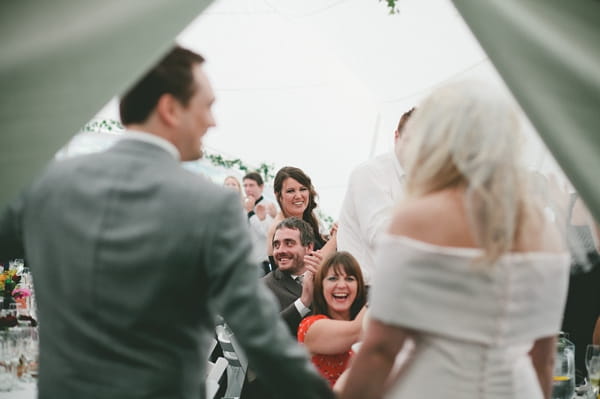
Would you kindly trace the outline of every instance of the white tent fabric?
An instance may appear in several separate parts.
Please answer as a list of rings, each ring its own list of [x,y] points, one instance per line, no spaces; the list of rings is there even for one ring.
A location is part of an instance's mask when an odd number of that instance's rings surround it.
[[[600,166],[600,138],[598,134],[600,99],[600,24],[600,1],[591,1],[495,0],[485,1],[453,0],[488,53],[512,91],[569,178],[596,218],[600,221],[600,191],[597,183]]]
[[[121,92],[172,45],[174,37],[209,4],[211,0],[180,0],[176,6],[169,0],[121,0],[86,1],[54,0],[37,2],[29,1],[4,1],[0,3],[0,86],[2,90],[2,101],[0,105],[0,125],[2,129],[0,145],[0,208],[17,193],[89,119],[113,96]]]
[[[209,150],[256,165],[264,162],[274,164],[276,168],[288,165],[300,167],[311,176],[319,194],[322,211],[336,219],[338,215],[349,173],[359,163],[392,148],[393,132],[401,114],[413,106],[434,87],[447,80],[472,76],[501,83],[496,72],[451,2],[444,0],[401,0],[399,15],[389,15],[383,3],[360,0],[337,1],[333,0],[218,0],[179,35],[178,42],[203,54],[207,59],[206,68],[216,89],[217,101],[215,108],[218,126],[204,139]],[[104,117],[116,117],[116,102],[101,113]],[[537,151],[531,162],[540,165],[540,158]]]
[[[277,168],[286,165],[300,166],[314,179],[323,212],[337,218],[350,170],[361,162],[392,148],[392,133],[401,113],[413,106],[435,86],[450,79],[474,76],[499,82],[498,75],[449,0],[401,0],[399,15],[388,15],[384,2],[357,0],[217,0],[179,35],[176,41],[203,54],[208,59],[206,67],[217,93],[215,109],[218,126],[204,139],[208,149],[230,158],[240,158],[248,164],[272,163]],[[13,196],[110,96],[118,95],[171,44],[172,38],[210,2],[194,2],[138,1],[123,2],[112,1],[74,6],[65,0],[33,7],[2,4],[2,44],[10,56],[0,60],[0,79],[14,100],[0,107],[4,132],[0,156],[3,189],[0,195],[0,205]],[[99,113],[102,117],[117,118],[115,101]],[[537,167],[548,162],[536,151],[529,161]]]

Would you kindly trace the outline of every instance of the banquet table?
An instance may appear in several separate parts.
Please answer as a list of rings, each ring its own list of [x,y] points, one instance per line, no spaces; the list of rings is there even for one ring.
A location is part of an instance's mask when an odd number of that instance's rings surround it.
[[[11,391],[5,392],[0,392],[0,399],[37,399],[37,386],[35,382],[30,382],[26,383],[22,382],[19,382],[17,387]]]
[[[20,382],[19,383],[18,387],[8,392],[0,392],[0,399],[37,399],[37,387],[35,382],[26,383]],[[586,396],[580,396],[576,395],[573,399],[587,399]]]

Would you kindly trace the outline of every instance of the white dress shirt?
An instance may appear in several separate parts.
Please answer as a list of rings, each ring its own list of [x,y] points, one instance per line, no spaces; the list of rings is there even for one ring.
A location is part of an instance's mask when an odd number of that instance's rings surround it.
[[[295,306],[299,314],[303,317],[310,313],[311,309],[305,306],[303,302],[302,302],[300,298],[298,298],[294,303]],[[300,275],[294,275],[290,276],[299,284],[302,285],[305,277],[305,273],[304,273]]]
[[[269,227],[271,226],[274,220],[267,214],[263,220],[258,219],[260,218],[254,212],[248,219],[253,247],[252,257],[258,264],[268,260],[267,249],[267,235]],[[258,203],[266,206],[271,203],[262,196],[263,199]]]
[[[338,250],[348,251],[358,260],[364,276],[366,284],[370,284],[372,276],[376,266],[374,260],[374,248],[381,234],[386,231],[391,219],[393,208],[402,197],[403,189],[404,172],[394,152],[392,151],[367,161],[355,168],[350,177],[340,213],[337,240]]]

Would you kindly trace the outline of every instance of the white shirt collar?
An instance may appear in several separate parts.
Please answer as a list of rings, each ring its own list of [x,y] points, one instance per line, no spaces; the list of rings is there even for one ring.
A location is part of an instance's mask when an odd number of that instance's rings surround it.
[[[145,132],[133,130],[127,130],[122,137],[123,140],[135,140],[151,144],[162,148],[170,154],[177,160],[180,160],[180,154],[176,147],[172,143],[161,137],[156,135]]]
[[[300,279],[301,282],[304,279],[306,272],[303,273],[298,275],[291,275],[292,278],[297,281]]]

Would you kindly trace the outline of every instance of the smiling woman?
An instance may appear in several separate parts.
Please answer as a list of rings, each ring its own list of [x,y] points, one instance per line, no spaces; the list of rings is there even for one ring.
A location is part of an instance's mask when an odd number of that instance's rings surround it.
[[[314,247],[315,250],[322,250],[322,255],[326,256],[337,249],[336,229],[332,229],[329,240],[326,240],[320,232],[319,223],[314,211],[317,206],[316,199],[318,195],[309,176],[304,173],[301,169],[295,167],[287,166],[280,169],[275,176],[274,185],[274,193],[281,211],[277,215],[267,234],[267,252],[273,266],[273,261],[272,257],[273,253],[272,240],[276,225],[284,219],[290,217],[296,217],[305,221],[312,227],[315,238]]]
[[[349,360],[353,354],[351,346],[359,340],[363,317],[366,310],[366,290],[360,267],[355,258],[349,252],[336,252],[328,257],[323,263],[314,278],[313,309],[313,315],[306,317],[301,323],[298,330],[298,340],[305,344],[312,356],[312,361],[320,372],[333,386],[348,365]]]

